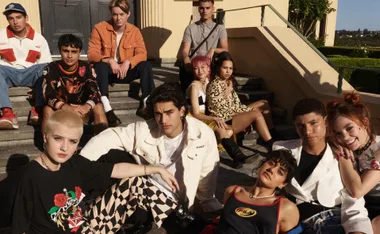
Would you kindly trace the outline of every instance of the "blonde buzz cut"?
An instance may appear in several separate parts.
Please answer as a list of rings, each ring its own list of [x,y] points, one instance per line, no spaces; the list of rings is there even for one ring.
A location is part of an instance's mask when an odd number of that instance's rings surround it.
[[[59,109],[61,110],[56,111],[48,118],[46,128],[46,134],[48,134],[53,130],[55,126],[59,125],[63,125],[69,128],[75,129],[79,129],[81,136],[83,133],[83,122],[81,117],[76,113],[72,111]]]

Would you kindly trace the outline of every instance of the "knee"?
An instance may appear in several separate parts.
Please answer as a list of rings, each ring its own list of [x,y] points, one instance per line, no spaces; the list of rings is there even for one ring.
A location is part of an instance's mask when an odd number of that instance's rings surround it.
[[[152,64],[151,66],[150,62],[147,61],[143,61],[139,63],[138,66],[140,66],[140,70],[145,71],[153,70],[152,69]]]
[[[45,107],[44,105],[43,112],[43,119],[46,120],[54,113],[54,111],[51,107],[46,105]]]
[[[94,63],[94,67],[96,70],[98,69],[102,70],[100,69],[108,69],[109,65],[103,62],[96,62],[98,63]]]
[[[371,223],[372,223],[372,226],[375,232],[376,233],[380,232],[380,216],[378,216],[374,218]]]

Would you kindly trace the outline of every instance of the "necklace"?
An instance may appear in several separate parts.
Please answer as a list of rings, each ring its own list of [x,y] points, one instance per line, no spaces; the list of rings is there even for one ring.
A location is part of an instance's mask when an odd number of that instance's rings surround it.
[[[275,196],[275,192],[274,191],[271,195],[259,196],[254,196],[251,191],[249,194],[249,198],[252,199],[254,198],[257,199],[269,198]]]
[[[368,142],[360,149],[355,150],[354,152],[356,155],[360,155],[366,150],[369,148],[372,142],[372,138],[370,135]]]
[[[54,171],[52,169],[48,167],[41,154],[40,156],[43,167],[44,165],[48,171]],[[60,168],[60,164],[58,164],[58,170]]]

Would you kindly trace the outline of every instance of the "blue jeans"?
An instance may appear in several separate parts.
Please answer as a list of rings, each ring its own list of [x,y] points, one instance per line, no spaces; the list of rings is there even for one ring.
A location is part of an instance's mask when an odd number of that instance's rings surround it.
[[[317,234],[344,234],[345,232],[342,226],[341,225],[341,212],[340,208],[332,208],[334,209],[327,210],[319,213],[303,221],[303,224],[308,227],[309,227],[314,230]]]
[[[9,97],[9,88],[14,87],[20,86],[31,87],[35,87],[36,97],[36,106],[43,106],[42,83],[42,74],[44,69],[47,64],[37,64],[25,69],[18,69],[11,67],[0,65],[0,108],[11,107],[11,103]]]

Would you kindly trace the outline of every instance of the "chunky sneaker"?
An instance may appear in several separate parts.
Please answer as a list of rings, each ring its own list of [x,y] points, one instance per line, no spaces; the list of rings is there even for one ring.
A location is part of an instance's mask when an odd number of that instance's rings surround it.
[[[2,111],[2,116],[0,119],[0,129],[6,129],[10,130],[14,129],[18,129],[19,127],[17,119],[17,115],[9,108],[3,108]]]
[[[111,111],[106,112],[106,116],[108,121],[108,126],[111,127],[115,127],[121,124],[121,120],[117,117],[113,111],[114,110],[109,110]]]
[[[28,125],[37,126],[35,125],[40,125],[40,121],[39,114],[36,108],[34,107],[32,107],[29,113],[28,120],[28,122],[27,120]]]

